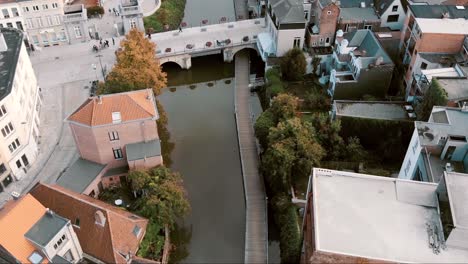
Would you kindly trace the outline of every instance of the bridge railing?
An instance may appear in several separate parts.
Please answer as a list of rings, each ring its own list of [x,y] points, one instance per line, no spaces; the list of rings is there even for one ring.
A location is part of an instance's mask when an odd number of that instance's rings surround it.
[[[232,42],[229,44],[217,45],[213,45],[209,47],[207,46],[202,47],[204,48],[184,48],[184,50],[173,51],[167,52],[163,52],[160,50],[156,51],[156,55],[159,59],[160,58],[170,57],[183,54],[190,54],[218,50],[226,48],[235,47],[243,45],[256,44],[257,40],[256,36],[249,36],[249,41]]]

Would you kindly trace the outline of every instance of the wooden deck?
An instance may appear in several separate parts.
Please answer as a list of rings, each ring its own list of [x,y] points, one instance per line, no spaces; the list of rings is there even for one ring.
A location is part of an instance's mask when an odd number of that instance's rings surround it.
[[[244,263],[268,263],[268,247],[266,199],[263,180],[258,171],[258,166],[259,162],[256,142],[254,133],[252,116],[249,104],[250,90],[248,86],[249,82],[249,59],[247,51],[240,51],[235,58],[235,111],[241,161],[246,204],[246,226]]]

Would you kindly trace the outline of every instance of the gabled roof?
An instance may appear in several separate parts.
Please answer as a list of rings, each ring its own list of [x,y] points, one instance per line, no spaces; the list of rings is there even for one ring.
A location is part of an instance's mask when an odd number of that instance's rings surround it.
[[[468,5],[466,5],[462,8],[456,6],[450,5],[410,5],[409,7],[411,11],[416,18],[442,19],[444,13],[448,14],[448,19],[455,19],[459,18],[468,19]]]
[[[352,32],[344,34],[344,39],[348,40],[349,44],[347,45],[350,47],[358,47],[355,51],[357,54],[357,51],[361,51],[361,57],[371,57],[375,58],[382,57],[383,61],[382,62],[386,64],[393,63],[389,56],[382,47],[379,42],[374,35],[372,31],[368,30],[357,30]],[[365,51],[365,54],[362,52]]]
[[[304,13],[304,9],[302,0],[269,0],[275,15],[278,19],[279,23],[305,23]]]
[[[130,254],[135,255],[144,236],[148,222],[148,220],[117,207],[112,206],[106,203],[88,196],[73,192],[57,185],[52,185],[38,184],[31,190],[31,194],[43,204],[58,214],[71,220],[73,224],[76,224],[76,219],[79,219],[80,227],[73,226],[84,252],[106,263],[126,263],[125,255]],[[101,215],[105,218],[104,226],[96,224],[96,215]],[[136,226],[142,229],[138,237],[132,232]]]
[[[121,122],[126,122],[136,120],[151,118],[159,118],[159,117],[156,107],[156,103],[154,95],[151,89],[144,89],[142,90],[104,95],[87,99],[84,103],[67,118],[67,121],[79,123],[89,126],[95,126],[113,124],[113,113],[120,112]]]
[[[374,0],[374,5],[375,9],[380,15],[384,13],[395,1],[400,1],[398,0]]]
[[[37,200],[32,195],[28,194],[17,200],[9,200],[0,211],[0,243],[10,254],[23,263],[30,263],[28,259],[35,250],[33,244],[26,239],[25,236],[29,229],[37,223],[46,212],[46,208]],[[44,257],[43,264],[45,261]]]

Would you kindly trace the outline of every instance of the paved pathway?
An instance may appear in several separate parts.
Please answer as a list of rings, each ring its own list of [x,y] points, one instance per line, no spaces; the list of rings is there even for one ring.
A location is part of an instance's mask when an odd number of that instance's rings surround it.
[[[249,60],[247,51],[242,51],[236,55],[235,62],[235,86],[236,94],[235,103],[236,121],[238,133],[242,168],[242,172],[244,180],[244,186],[246,201],[246,225],[245,248],[245,258],[244,263],[267,263],[267,244],[268,240],[267,236],[267,220],[265,190],[263,180],[258,171],[258,166],[259,162],[256,143],[254,134],[252,114],[250,110],[250,91],[248,86],[249,82]]]

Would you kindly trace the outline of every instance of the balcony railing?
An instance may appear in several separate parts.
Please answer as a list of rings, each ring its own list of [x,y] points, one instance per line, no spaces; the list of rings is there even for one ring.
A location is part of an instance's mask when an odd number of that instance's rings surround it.
[[[83,19],[83,17],[81,13],[77,13],[79,14],[67,14],[69,15],[65,14],[64,17],[64,22],[77,21]]]

